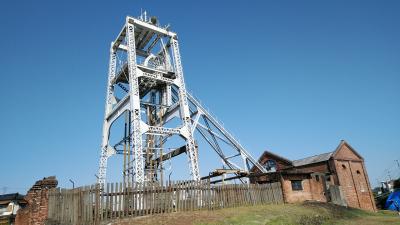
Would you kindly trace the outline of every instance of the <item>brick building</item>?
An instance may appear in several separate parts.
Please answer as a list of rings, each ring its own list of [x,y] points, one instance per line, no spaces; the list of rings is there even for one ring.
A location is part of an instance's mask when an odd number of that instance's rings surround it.
[[[345,141],[342,140],[339,145],[334,151],[293,161],[268,151],[265,151],[260,157],[259,162],[267,169],[268,173],[260,174],[250,179],[251,183],[281,182],[284,197],[285,201],[289,203],[310,200],[329,202],[372,211],[376,211],[375,204],[365,166],[363,157]],[[261,172],[257,168],[253,168],[252,172],[256,174]]]

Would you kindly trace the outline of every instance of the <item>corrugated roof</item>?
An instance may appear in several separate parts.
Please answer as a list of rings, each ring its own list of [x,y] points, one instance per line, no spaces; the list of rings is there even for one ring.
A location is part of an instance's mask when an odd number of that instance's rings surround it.
[[[293,166],[297,167],[300,166],[316,163],[325,161],[329,160],[333,153],[334,152],[327,152],[329,153],[325,153],[309,157],[297,160],[293,160]]]

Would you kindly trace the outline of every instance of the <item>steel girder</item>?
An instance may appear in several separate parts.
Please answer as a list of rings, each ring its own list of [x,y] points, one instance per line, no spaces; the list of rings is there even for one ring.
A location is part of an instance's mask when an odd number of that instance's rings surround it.
[[[99,166],[98,183],[104,184],[106,179],[107,159],[114,154],[120,154],[121,150],[116,150],[114,146],[110,146],[109,140],[110,134],[110,128],[117,119],[126,112],[130,111],[130,132],[126,138],[130,139],[128,152],[133,154],[133,160],[128,163],[128,174],[132,177],[132,181],[141,183],[146,182],[147,177],[145,168],[149,161],[144,154],[146,147],[142,141],[154,141],[156,136],[160,137],[157,143],[153,143],[153,149],[161,149],[168,138],[174,135],[178,135],[186,141],[185,150],[188,156],[188,162],[191,176],[193,180],[200,180],[198,153],[194,135],[196,130],[215,151],[224,164],[231,169],[243,171],[249,171],[250,163],[265,173],[265,170],[239,143],[197,100],[186,91],[183,71],[177,35],[170,31],[133,17],[127,17],[125,24],[115,41],[111,43],[107,90],[100,161]],[[138,63],[137,57],[147,57],[152,55],[151,51],[158,40],[162,42],[163,37],[168,37],[174,67],[172,71],[164,71]],[[150,124],[142,119],[141,112],[142,107],[162,107],[158,112],[164,116],[159,118],[160,122]],[[140,92],[146,89],[159,88],[161,102],[144,102],[142,98],[146,95]],[[117,74],[117,68],[116,61],[117,51],[124,51],[127,55],[126,63]],[[115,96],[114,85],[120,86],[127,94],[119,100]],[[174,118],[179,118],[182,124],[175,128],[163,127]],[[228,155],[221,143],[225,144],[234,150],[234,154]],[[232,160],[239,157],[243,160],[243,167]],[[143,83],[143,79],[153,83],[149,86]],[[122,87],[121,82],[129,85],[129,89]],[[152,118],[149,114],[152,110],[147,110],[147,118]],[[149,44],[148,50],[143,49]],[[170,54],[165,49],[164,54]],[[150,162],[158,161],[153,158]],[[195,106],[194,110],[189,106]],[[153,38],[148,35],[153,34]],[[144,135],[148,139],[143,139]]]
[[[116,72],[116,51],[113,47],[113,43],[111,44],[110,53],[109,70],[108,75],[107,92],[106,96],[105,113],[103,124],[102,142],[101,149],[101,153],[99,165],[98,179],[98,183],[103,184],[105,183],[106,176],[107,162],[108,157],[113,153],[109,151],[108,144],[110,125],[107,121],[107,116],[112,110],[112,100],[114,92],[114,88],[112,82],[114,80]]]
[[[186,147],[189,157],[189,163],[192,179],[196,180],[200,179],[197,156],[197,152],[192,132],[190,115],[184,80],[183,70],[182,68],[178,42],[176,34],[149,23],[148,21],[143,21],[127,16],[125,25],[114,42],[111,45],[111,50],[107,91],[107,96],[105,114],[103,125],[103,134],[98,179],[98,183],[104,184],[106,179],[107,159],[114,154],[121,153],[111,146],[109,142],[110,132],[110,128],[114,122],[123,114],[129,110],[131,117],[130,131],[129,136],[131,145],[128,151],[133,153],[132,168],[129,168],[128,174],[132,174],[132,181],[142,183],[146,181],[144,155],[143,134],[147,137],[146,141],[154,141],[154,136],[159,136],[166,137],[158,144],[162,145],[167,139],[167,137],[174,135],[180,135],[186,142]],[[168,106],[172,104],[171,93],[171,86],[173,85],[178,88],[180,94],[179,99],[179,109],[181,117],[182,125],[175,128],[171,128],[163,127],[163,124],[149,124],[141,118],[141,106],[156,107],[158,104],[144,104],[142,99],[146,94],[141,93],[141,89],[160,88],[161,83],[161,89],[158,89],[163,106]],[[163,71],[137,64],[137,56],[153,55],[149,52],[154,46],[155,42],[159,41],[161,36],[169,38],[171,43],[174,63],[175,67],[174,71]],[[116,75],[116,51],[125,51],[127,54],[126,65],[119,71],[125,74],[124,78],[120,80],[120,74]],[[119,101],[114,95],[114,87],[116,84],[128,93]],[[156,35],[147,51],[143,49],[152,39],[152,35]],[[119,82],[128,83],[129,89],[124,88]],[[146,86],[150,81],[158,86],[151,85]],[[164,113],[167,111],[163,109],[159,113]],[[137,28],[140,33],[134,33]],[[147,83],[142,83],[145,78]],[[166,55],[168,51],[164,51]]]
[[[248,171],[251,169],[249,163],[256,167],[263,172],[267,172],[256,159],[253,158],[245,149],[212,115],[201,105],[199,101],[195,99],[192,95],[188,93],[187,95],[190,102],[197,108],[195,113],[198,116],[202,116],[204,121],[206,125],[205,126],[198,122],[198,119],[194,120],[193,121],[196,126],[196,128],[203,137],[206,138],[205,134],[208,133],[210,138],[206,140],[210,145],[217,153],[225,163],[230,169],[240,169],[244,171]],[[226,156],[223,150],[219,145],[217,139],[221,140],[233,148],[237,153],[236,155]],[[232,162],[231,159],[237,157],[241,157],[243,161],[243,167],[241,167]],[[220,134],[218,134],[211,128],[210,124],[212,124],[214,128]]]

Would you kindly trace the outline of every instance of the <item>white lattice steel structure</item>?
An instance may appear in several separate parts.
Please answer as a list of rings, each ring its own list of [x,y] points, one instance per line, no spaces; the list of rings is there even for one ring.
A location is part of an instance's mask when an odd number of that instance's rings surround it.
[[[142,182],[158,180],[157,173],[164,158],[171,158],[185,152],[188,157],[190,173],[193,180],[200,180],[197,144],[194,139],[195,131],[213,148],[226,167],[242,171],[248,171],[253,164],[265,173],[265,170],[239,143],[195,98],[186,91],[177,34],[169,31],[168,27],[161,27],[155,17],[148,19],[145,13],[140,18],[126,17],[126,22],[116,39],[111,43],[106,102],[98,180],[99,184],[104,184],[106,179],[107,160],[111,156],[118,154],[124,154],[123,178],[131,182]],[[115,145],[111,145],[109,140],[111,127],[116,120],[125,114],[125,133],[123,139]],[[174,150],[166,151],[163,146],[174,134],[179,136],[184,140],[185,145]],[[221,142],[233,150],[234,155],[227,155],[223,147],[221,147]],[[172,128],[165,125],[174,119],[178,119],[180,124]],[[240,158],[241,166],[234,162],[233,158]],[[119,146],[124,146],[124,150],[118,150]],[[118,93],[123,93],[122,97],[117,97]],[[118,53],[120,58],[118,63]]]

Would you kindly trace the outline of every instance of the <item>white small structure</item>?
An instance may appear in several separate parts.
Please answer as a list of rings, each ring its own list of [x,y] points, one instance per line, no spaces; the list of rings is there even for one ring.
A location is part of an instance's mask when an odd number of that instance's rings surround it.
[[[27,203],[24,199],[24,196],[19,194],[20,193],[13,193],[11,194],[0,195],[0,224],[3,224],[4,221],[7,224],[13,224],[14,221],[18,210]]]

